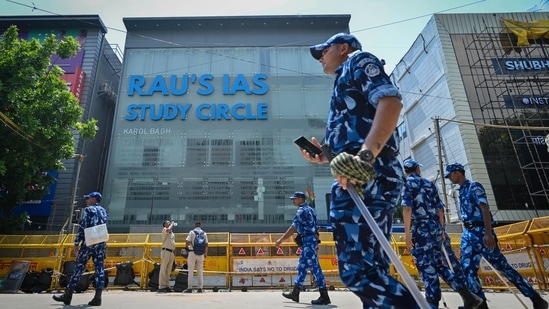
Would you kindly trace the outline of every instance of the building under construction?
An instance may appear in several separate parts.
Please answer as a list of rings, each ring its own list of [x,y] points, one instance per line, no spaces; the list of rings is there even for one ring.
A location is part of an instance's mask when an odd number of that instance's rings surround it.
[[[524,220],[549,214],[549,155],[546,138],[549,132],[549,56],[547,43],[549,39],[549,12],[526,13],[479,14],[434,14],[411,48],[396,67],[392,75],[393,80],[402,92],[405,106],[402,121],[399,128],[403,138],[402,158],[412,157],[423,164],[423,176],[436,181],[444,195],[451,221],[459,221],[456,205],[458,196],[453,185],[442,177],[445,165],[460,161],[465,166],[467,178],[475,180],[483,184],[487,192],[490,206],[495,221],[499,224]]]

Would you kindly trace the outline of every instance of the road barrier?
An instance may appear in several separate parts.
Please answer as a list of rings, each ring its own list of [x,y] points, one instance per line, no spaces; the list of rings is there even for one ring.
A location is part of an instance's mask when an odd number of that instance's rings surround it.
[[[296,267],[301,250],[290,238],[283,242],[279,248],[273,246],[282,233],[241,234],[237,233],[208,233],[209,251],[204,263],[204,287],[223,289],[272,288],[280,287],[285,288],[291,286],[297,274]],[[510,264],[533,284],[544,290],[549,289],[549,242],[549,217],[543,217],[495,228],[500,247]],[[160,264],[161,233],[133,233],[131,234],[111,234],[108,242],[105,263],[109,278],[109,289],[148,289],[148,274],[153,270],[155,262]],[[62,274],[62,266],[65,261],[75,260],[73,249],[74,234],[67,235],[0,235],[0,278],[5,278],[13,262],[27,260],[31,262],[30,270],[39,272],[43,269],[52,269],[54,274],[50,289],[59,289],[59,278]],[[329,287],[343,287],[339,274],[334,241],[330,232],[321,232],[318,254],[320,263]],[[422,284],[413,260],[406,246],[403,233],[393,233],[391,245],[410,274],[418,284]],[[116,276],[116,264],[129,261],[133,263],[136,284],[125,286],[115,286],[112,281]],[[481,263],[479,274],[484,286],[494,289],[506,289],[505,285],[489,266]],[[186,233],[176,233],[176,268],[171,275],[175,277],[187,261],[182,252],[185,246]],[[451,243],[455,253],[459,256],[460,233],[450,233]],[[304,286],[315,287],[313,276],[308,276]],[[93,273],[93,264],[91,259],[85,269]],[[400,279],[399,275],[391,266],[391,274]]]

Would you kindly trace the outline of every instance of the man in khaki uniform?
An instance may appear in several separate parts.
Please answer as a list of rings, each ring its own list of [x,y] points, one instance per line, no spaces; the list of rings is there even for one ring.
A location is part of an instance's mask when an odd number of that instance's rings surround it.
[[[158,292],[164,293],[167,292],[172,292],[172,291],[169,285],[170,275],[172,270],[172,266],[174,262],[175,240],[175,236],[172,230],[174,223],[173,221],[166,221],[163,223],[162,238],[161,257],[161,261],[159,277],[159,288]]]

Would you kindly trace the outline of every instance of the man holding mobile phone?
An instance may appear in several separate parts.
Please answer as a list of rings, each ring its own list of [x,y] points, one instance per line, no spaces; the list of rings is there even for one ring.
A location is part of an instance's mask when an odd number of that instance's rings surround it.
[[[338,33],[323,43],[310,47],[311,54],[322,66],[325,73],[336,76],[335,85],[329,105],[330,110],[326,130],[326,142],[335,156],[330,162],[325,153],[312,156],[306,150],[301,151],[304,158],[311,162],[321,164],[330,163],[332,173],[336,179],[331,190],[330,216],[336,246],[340,276],[344,284],[362,300],[364,308],[419,308],[410,291],[400,282],[390,275],[389,262],[380,244],[347,191],[348,184],[354,185],[385,237],[390,238],[393,213],[403,185],[403,169],[397,157],[398,147],[396,126],[402,106],[400,93],[392,84],[383,67],[383,62],[370,53],[362,51],[362,46],[355,36],[347,33]],[[313,137],[310,141],[320,149],[320,143]]]

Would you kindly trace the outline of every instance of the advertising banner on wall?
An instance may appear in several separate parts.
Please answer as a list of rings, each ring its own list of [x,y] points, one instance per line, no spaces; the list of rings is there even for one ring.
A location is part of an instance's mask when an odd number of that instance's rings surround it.
[[[80,30],[76,29],[53,29],[47,30],[41,29],[39,30],[31,30],[27,32],[20,32],[19,38],[27,40],[37,39],[38,41],[42,42],[50,35],[54,34],[58,40],[64,40],[66,36],[71,36],[83,47],[87,37],[87,32],[84,28]],[[50,62],[64,70],[65,74],[76,74],[76,68],[81,67],[84,55],[84,49],[81,48],[77,53],[77,54],[67,59],[63,59],[57,55],[52,55]]]
[[[49,193],[45,195],[45,196],[38,200],[32,200],[26,201],[12,211],[17,214],[25,212],[30,216],[49,216],[51,212],[57,184],[58,175],[58,171],[51,171],[47,173],[49,176],[54,177],[55,181],[49,186]]]
[[[80,105],[80,102],[86,74],[85,73],[80,67],[76,67],[75,69],[75,73],[64,74],[61,78],[66,81],[67,85],[67,90],[71,92],[78,100]]]

